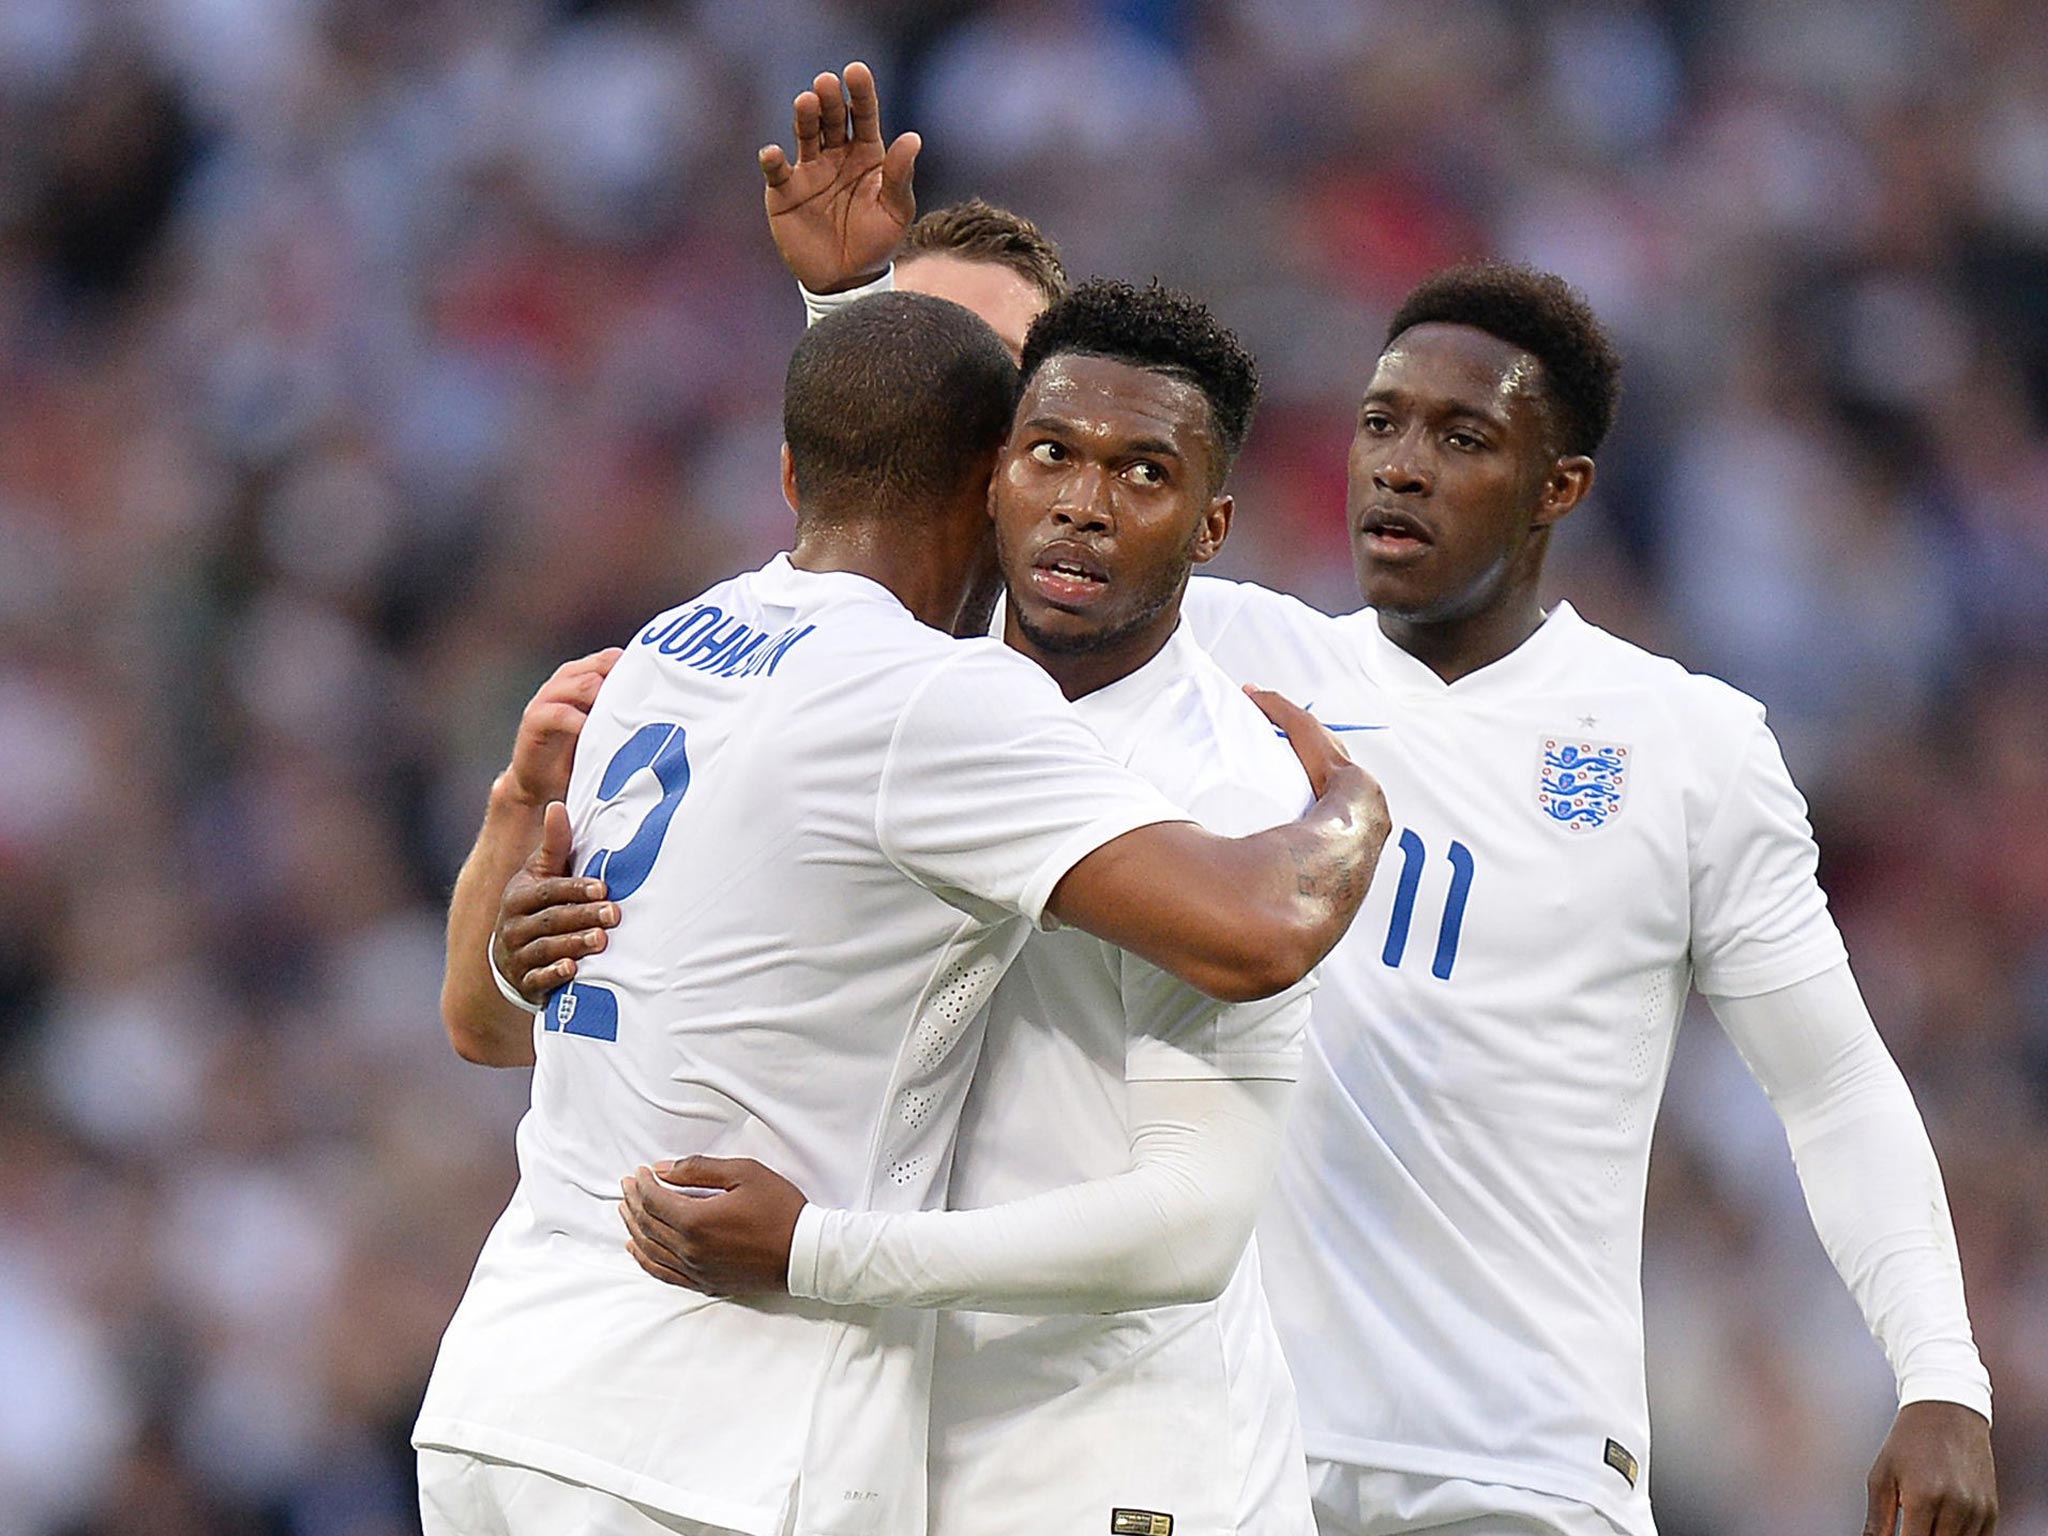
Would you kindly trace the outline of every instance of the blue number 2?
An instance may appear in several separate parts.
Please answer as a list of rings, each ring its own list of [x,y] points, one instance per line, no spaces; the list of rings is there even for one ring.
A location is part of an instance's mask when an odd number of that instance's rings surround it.
[[[1449,980],[1454,966],[1474,869],[1474,859],[1468,847],[1455,839],[1449,844],[1448,859],[1453,871],[1440,926],[1431,971],[1439,980]],[[1399,839],[1402,864],[1382,960],[1389,967],[1399,967],[1404,955],[1426,854],[1422,839],[1411,829],[1403,829]]]
[[[659,721],[642,727],[613,755],[601,778],[597,798],[600,805],[614,800],[638,772],[650,769],[663,793],[625,844],[616,849],[599,848],[587,862],[582,875],[606,881],[608,899],[621,903],[634,894],[650,875],[672,818],[691,782],[683,727]],[[618,1005],[616,994],[599,984],[569,982],[548,998],[543,1029],[610,1041],[617,1039]]]

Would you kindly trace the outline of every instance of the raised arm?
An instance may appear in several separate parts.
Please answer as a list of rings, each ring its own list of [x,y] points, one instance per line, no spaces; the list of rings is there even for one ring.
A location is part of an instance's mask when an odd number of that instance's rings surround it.
[[[1081,859],[1056,886],[1046,909],[1056,917],[1142,957],[1214,998],[1238,1002],[1271,996],[1301,981],[1343,936],[1366,894],[1390,825],[1381,788],[1313,717],[1274,693],[1245,690],[1285,734],[1303,764],[1317,798],[1299,820],[1249,837],[1224,839],[1186,822],[1160,823],[1126,833]]]
[[[908,132],[885,146],[881,131],[879,99],[872,73],[863,62],[847,65],[843,80],[829,72],[818,75],[812,88],[796,96],[793,111],[797,158],[793,165],[780,145],[766,145],[758,152],[770,233],[786,266],[807,290],[825,294],[863,285],[880,276],[915,215],[912,173],[921,140]]]
[[[508,1066],[532,1064],[531,1018],[500,995],[486,959],[505,888],[541,840],[546,807],[566,791],[575,744],[602,682],[621,653],[615,647],[565,663],[541,686],[522,714],[511,763],[492,785],[482,829],[459,875],[450,902],[441,1012],[451,1044],[465,1059],[482,1064]]]

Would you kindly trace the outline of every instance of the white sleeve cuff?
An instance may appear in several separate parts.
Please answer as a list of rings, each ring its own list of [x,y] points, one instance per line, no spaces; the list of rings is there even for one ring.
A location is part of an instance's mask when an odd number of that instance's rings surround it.
[[[878,278],[866,284],[847,290],[826,294],[815,293],[799,283],[799,290],[805,306],[807,327],[840,309],[865,297],[894,290],[894,268],[893,263]]]
[[[520,994],[501,973],[495,963],[495,933],[487,939],[485,958],[487,968],[501,996],[509,1003],[527,1014],[537,1016],[544,1011],[544,1006],[531,1003]]]
[[[1992,1418],[1992,1397],[1989,1381],[1981,1364],[1976,1363],[1973,1355],[1972,1366],[1952,1371],[1933,1369],[1912,1371],[1900,1384],[1899,1401],[1901,1407],[1913,1402],[1933,1401],[1954,1403],[1973,1410],[1990,1422]]]
[[[792,1237],[790,1255],[786,1279],[790,1296],[799,1298],[819,1299],[819,1263],[825,1211],[807,1202],[800,1212]]]

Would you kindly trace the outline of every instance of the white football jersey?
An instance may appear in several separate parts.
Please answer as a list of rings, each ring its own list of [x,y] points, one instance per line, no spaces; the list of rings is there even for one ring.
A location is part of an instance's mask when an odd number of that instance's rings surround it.
[[[760,1158],[829,1207],[908,1211],[939,1203],[975,1040],[971,1024],[1061,876],[1091,850],[1133,828],[1185,814],[1111,759],[1040,669],[994,642],[954,640],[917,622],[887,589],[856,574],[802,572],[780,558],[652,621],[608,677],[580,740],[569,794],[577,869],[606,879],[623,920],[537,1020],[532,1105],[517,1134],[520,1180],[444,1339],[414,1442],[516,1462],[691,1519],[758,1535],[916,1532],[924,1520],[930,1313],[834,1310],[785,1298],[715,1300],[653,1280],[626,1256],[618,1185],[638,1165],[697,1153]]]
[[[1216,1302],[1113,1314],[1036,1317],[951,1311],[940,1314],[932,1413],[931,1536],[1022,1536],[1137,1528],[1140,1514],[1170,1515],[1175,1536],[1303,1536],[1312,1529],[1295,1397],[1265,1300],[1255,1244]],[[1131,1168],[1126,1082],[1206,1077],[1296,1079],[1310,983],[1258,1004],[1223,1006],[1143,961],[1075,929],[1032,935],[990,1001],[983,1052],[962,1118],[949,1206],[992,1206]],[[1182,628],[1146,667],[1074,703],[1113,753],[1215,832],[1241,836],[1298,817],[1312,795],[1290,747]]]
[[[1790,986],[1846,958],[1821,892],[1806,812],[1755,700],[1600,631],[1564,604],[1514,653],[1450,685],[1385,638],[1370,610],[1335,618],[1256,586],[1198,579],[1186,602],[1187,624],[1230,675],[1280,690],[1316,712],[1383,783],[1395,828],[1352,932],[1325,963],[1275,1198],[1260,1229],[1273,1308],[1297,1383],[1310,1458],[1528,1488],[1584,1501],[1631,1531],[1651,1530],[1640,1288],[1642,1212],[1651,1135],[1687,987],[1738,997]]]

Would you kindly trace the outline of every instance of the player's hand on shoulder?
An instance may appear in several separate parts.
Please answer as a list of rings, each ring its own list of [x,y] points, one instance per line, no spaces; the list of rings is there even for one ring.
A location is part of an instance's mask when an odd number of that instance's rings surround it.
[[[665,1282],[712,1295],[785,1293],[795,1227],[806,1202],[796,1185],[754,1160],[695,1157],[639,1170],[623,1182],[620,1212],[628,1230],[628,1250],[644,1270]]]
[[[539,807],[566,795],[575,745],[603,682],[623,652],[614,646],[566,662],[551,675],[525,707],[518,727],[511,764],[500,782],[505,793],[527,806]]]
[[[1339,741],[1316,717],[1278,693],[1248,685],[1243,690],[1277,728],[1283,732],[1308,776],[1312,791],[1319,800],[1333,794],[1350,800],[1365,823],[1377,827],[1382,841],[1391,823],[1383,791],[1375,778],[1351,759]]]
[[[879,277],[916,214],[912,171],[921,140],[908,132],[885,146],[880,125],[880,104],[873,76],[864,63],[847,65],[843,80],[828,72],[817,76],[812,88],[796,96],[793,111],[797,156],[793,164],[779,144],[762,147],[758,155],[771,234],[783,261],[799,282],[815,293],[841,291]]]
[[[1982,1415],[1961,1404],[1939,1401],[1919,1401],[1903,1405],[1873,1467],[1868,1484],[1869,1503],[1864,1536],[1892,1536],[1902,1514],[1904,1536],[1987,1536],[1995,1527],[1998,1515],[1990,1426]]]
[[[605,900],[606,886],[601,880],[570,876],[571,829],[565,805],[556,800],[545,807],[542,841],[508,883],[502,895],[492,941],[493,960],[504,977],[529,1002],[537,1005],[576,975],[577,960],[606,948],[606,931],[620,921],[619,905]]]

